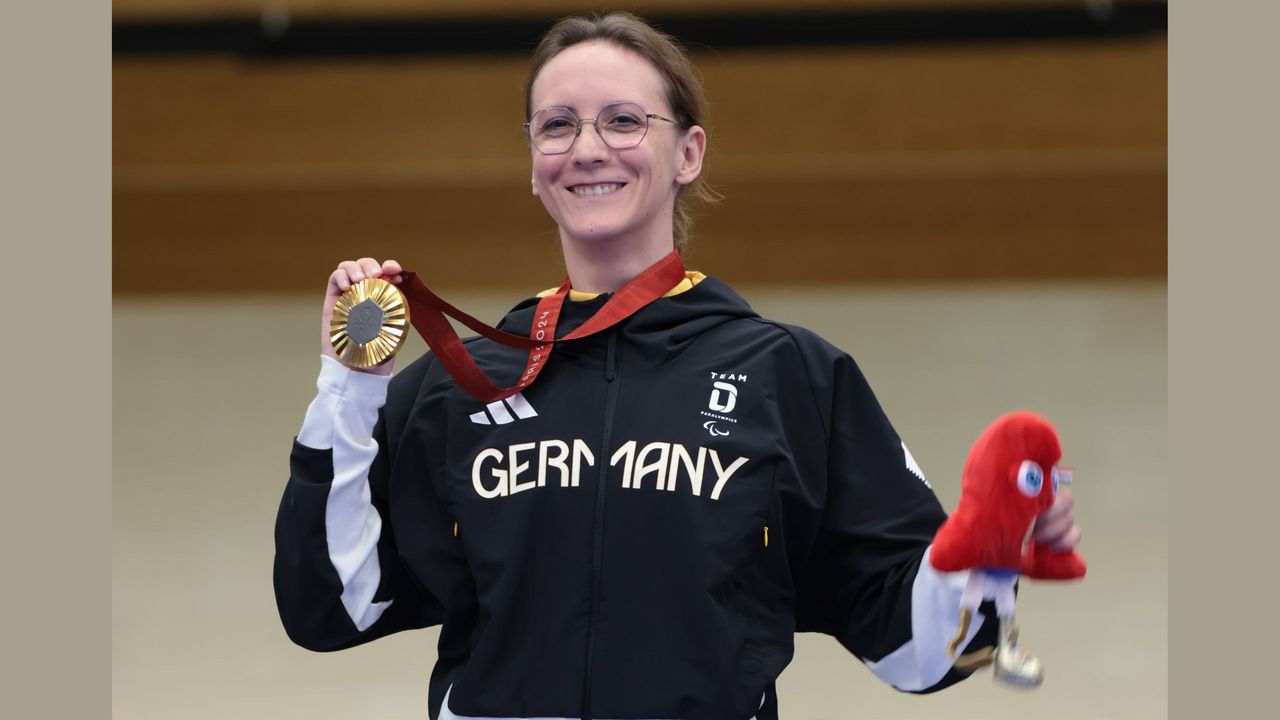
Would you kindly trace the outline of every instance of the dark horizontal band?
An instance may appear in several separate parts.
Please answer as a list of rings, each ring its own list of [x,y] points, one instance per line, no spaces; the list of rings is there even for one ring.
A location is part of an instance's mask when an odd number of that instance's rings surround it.
[[[1084,3],[1077,0],[1057,6],[948,8],[928,10],[872,10],[651,17],[652,23],[682,40],[694,52],[704,49],[893,45],[898,44],[1004,42],[1071,39],[1100,40],[1167,34],[1167,2]],[[246,58],[279,59],[497,54],[528,55],[555,18],[481,19],[426,19],[418,17],[332,20],[229,17],[221,19],[181,21],[115,21],[112,32],[113,56],[231,54]]]

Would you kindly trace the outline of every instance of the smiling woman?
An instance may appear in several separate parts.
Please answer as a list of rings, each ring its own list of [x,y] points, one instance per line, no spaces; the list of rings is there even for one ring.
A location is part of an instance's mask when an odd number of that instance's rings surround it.
[[[567,18],[556,24],[543,38],[533,55],[526,87],[526,115],[532,118],[535,108],[535,89],[547,88],[543,70],[545,65],[571,47],[580,44],[602,45],[623,57],[614,57],[614,69],[626,74],[637,72],[648,77],[629,78],[630,82],[647,84],[646,90],[656,92],[673,119],[662,118],[683,130],[697,129],[700,137],[699,160],[705,152],[707,104],[698,75],[688,57],[675,40],[626,13],[616,13],[598,18]],[[678,186],[673,212],[674,220],[673,233],[676,247],[682,251],[687,245],[691,221],[684,199],[686,195],[705,202],[714,202],[718,197],[702,179],[699,166],[693,177]],[[659,84],[655,89],[651,73],[657,73]]]
[[[699,178],[706,147],[706,132],[697,124],[686,125],[684,120],[665,121],[666,117],[689,118],[687,109],[673,107],[662,73],[637,52],[602,39],[570,45],[543,64],[530,86],[530,104],[535,109],[530,122],[533,190],[559,227],[567,267],[579,290],[610,293],[670,252],[675,243],[675,209],[683,189]],[[591,119],[595,132],[583,132],[578,113]],[[565,114],[573,119],[574,134],[564,132]],[[687,238],[687,220],[680,230],[682,240]],[[651,124],[650,114],[665,120]],[[627,142],[608,141],[621,135]]]
[[[467,341],[462,352],[487,376],[516,384],[492,397],[476,393],[439,347],[391,378],[392,361],[365,372],[341,365],[326,333],[338,297],[366,277],[405,280],[397,261],[343,261],[330,276],[323,306],[319,387],[291,451],[291,477],[277,515],[275,589],[284,627],[293,641],[313,650],[341,649],[406,629],[442,624],[438,660],[430,682],[429,717],[441,720],[624,718],[777,720],[776,680],[791,659],[798,630],[830,634],[886,682],[910,693],[937,690],[965,678],[997,642],[991,607],[956,637],[967,571],[941,573],[929,563],[929,548],[946,514],[852,358],[807,329],[762,319],[739,295],[714,277],[685,270],[679,254],[689,235],[684,198],[709,194],[699,182],[708,142],[704,102],[693,69],[677,43],[630,14],[558,22],[536,50],[526,91],[533,191],[557,225],[569,275],[561,289],[525,299],[501,321],[505,331],[540,341],[549,333],[559,341],[523,354],[486,338]],[[1035,540],[1057,551],[1069,551],[1079,539],[1065,492],[1034,529]]]

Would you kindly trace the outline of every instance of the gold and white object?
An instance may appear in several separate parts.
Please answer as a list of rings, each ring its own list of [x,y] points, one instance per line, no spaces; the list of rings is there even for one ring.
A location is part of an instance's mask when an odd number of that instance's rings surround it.
[[[1014,583],[1017,575],[1006,573],[992,574],[976,568],[971,570],[961,597],[958,627],[947,648],[950,656],[955,659],[953,666],[960,672],[970,672],[987,664],[992,664],[996,681],[1019,688],[1034,689],[1043,683],[1043,667],[1039,659],[1018,645],[1018,631],[1015,618]],[[959,655],[981,601],[988,597],[994,600],[999,625],[996,648],[989,647],[964,655]]]
[[[1017,644],[1018,634],[1014,616],[999,618],[999,639],[994,662],[994,678],[1007,684],[1025,688],[1036,688],[1043,683],[1043,667],[1039,659],[1022,648]]]
[[[392,358],[404,344],[410,321],[409,309],[403,293],[391,283],[381,278],[367,278],[354,285],[337,299],[330,322],[329,331],[330,341],[339,359],[351,368],[366,369],[383,364]]]
[[[962,607],[960,611],[959,625],[956,633],[948,646],[949,657],[957,657],[970,628],[974,612],[969,607]]]

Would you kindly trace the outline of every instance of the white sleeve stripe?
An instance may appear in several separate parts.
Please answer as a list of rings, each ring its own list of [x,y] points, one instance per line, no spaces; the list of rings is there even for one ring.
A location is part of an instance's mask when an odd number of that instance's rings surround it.
[[[370,437],[377,417],[377,410],[384,405],[390,377],[351,370],[335,359],[325,355],[321,355],[321,371],[317,379],[317,395],[309,406],[301,429],[298,434],[298,442],[306,447],[319,450],[333,449],[333,434],[336,428],[335,419],[339,413],[372,410],[363,414],[364,419],[372,418],[365,435]]]
[[[332,419],[337,411],[337,404],[341,401],[340,397],[322,391],[317,394],[308,407],[302,427],[296,437],[300,445],[317,450],[328,450],[333,448],[333,428]]]
[[[382,525],[380,515],[372,505],[368,479],[368,470],[377,451],[377,444],[371,441],[366,449],[340,441],[335,443],[334,454],[335,477],[327,499],[325,521],[330,559],[344,587],[340,598],[358,630],[363,631],[373,624],[385,609],[385,604],[371,602],[381,580],[378,545]]]
[[[368,474],[379,448],[372,437],[379,410],[385,402],[389,377],[353,371],[332,358],[322,355],[322,370],[317,382],[318,394],[309,407],[297,442],[313,449],[332,449],[334,476],[326,502],[325,525],[330,560],[342,584],[341,601],[358,630],[364,631],[376,621],[392,602],[372,602],[381,580],[378,545],[382,527],[381,517],[371,501]]]
[[[909,691],[923,690],[941,681],[954,662],[946,649],[959,627],[960,598],[968,581],[969,571],[942,573],[930,566],[928,548],[921,563],[912,587],[912,639],[896,650],[878,661],[865,663],[877,676],[900,690]],[[961,648],[971,642],[982,626],[986,616],[977,612]]]

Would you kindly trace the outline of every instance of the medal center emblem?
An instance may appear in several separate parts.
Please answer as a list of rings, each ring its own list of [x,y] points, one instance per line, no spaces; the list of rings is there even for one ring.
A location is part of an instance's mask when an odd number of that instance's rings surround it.
[[[382,308],[372,299],[366,299],[352,308],[348,315],[347,328],[347,334],[353,342],[362,345],[372,342],[381,332],[384,315]]]

